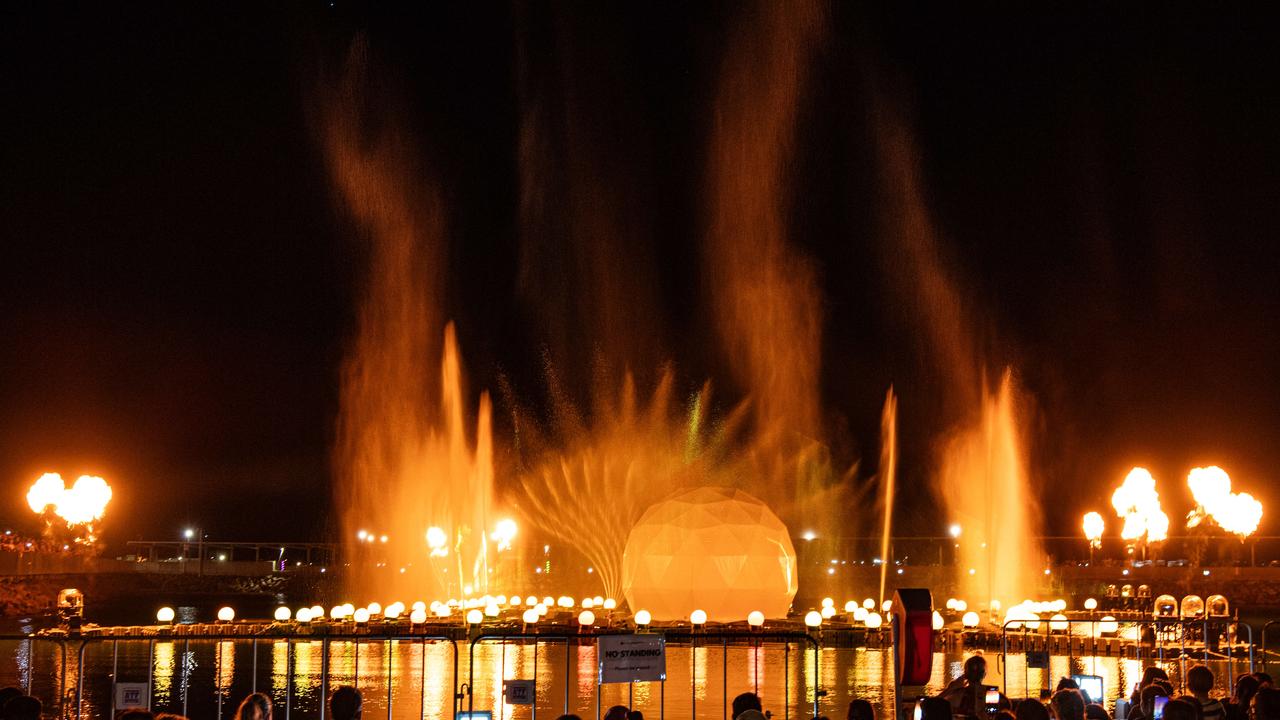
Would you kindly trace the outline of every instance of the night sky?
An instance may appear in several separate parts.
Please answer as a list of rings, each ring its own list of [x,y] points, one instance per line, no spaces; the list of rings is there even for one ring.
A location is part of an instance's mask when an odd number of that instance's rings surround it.
[[[713,350],[698,265],[709,117],[727,31],[742,10],[739,3],[432,4],[404,16],[340,2],[67,7],[52,3],[13,3],[0,9],[0,440],[0,522],[35,531],[22,495],[40,472],[103,474],[116,488],[106,538],[172,537],[191,523],[220,539],[322,539],[333,532],[331,455],[342,353],[353,329],[362,253],[328,179],[315,125],[317,99],[358,35],[364,37],[394,112],[446,198],[451,245],[448,316],[456,319],[472,392],[506,383],[536,406],[547,339],[520,294],[519,136],[520,43],[573,127],[554,149],[592,162],[632,202],[656,287],[654,356],[635,359],[642,383],[662,361],[672,362],[686,391],[712,377],[734,399],[724,359]],[[894,249],[879,212],[872,109],[890,103],[910,127],[921,162],[921,191],[992,376],[1009,363],[1029,393],[1034,476],[1049,507],[1045,533],[1075,534],[1084,510],[1108,510],[1110,489],[1134,463],[1152,468],[1174,520],[1191,508],[1184,477],[1193,465],[1220,464],[1246,489],[1274,508],[1280,422],[1280,95],[1272,35],[1259,18],[1179,15],[1164,9],[1078,5],[1054,11],[936,8],[926,3],[834,4],[800,112],[791,204],[791,241],[816,262],[824,289],[823,392],[835,456],[874,473],[881,402],[890,383],[900,393],[904,483],[924,487],[934,441],[951,427],[930,350],[883,270]],[[912,513],[916,531],[936,532],[937,517]]]

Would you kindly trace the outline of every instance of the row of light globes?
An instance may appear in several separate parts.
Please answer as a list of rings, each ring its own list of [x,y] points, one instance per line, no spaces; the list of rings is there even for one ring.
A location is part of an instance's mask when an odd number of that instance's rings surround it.
[[[467,600],[433,601],[429,606],[420,600],[409,606],[397,601],[385,607],[375,602],[359,609],[348,603],[335,606],[327,614],[334,621],[350,620],[362,625],[377,616],[396,621],[408,611],[410,621],[415,624],[425,623],[429,612],[436,618],[450,618],[454,607],[468,610],[465,617],[468,624],[476,625],[500,615],[502,603],[516,608],[523,603],[528,606],[521,616],[525,623],[534,624],[547,615],[550,608],[571,609],[577,604],[569,595],[558,598],[529,596],[522,600],[518,595],[508,598],[500,595]],[[1038,629],[1041,613],[1055,613],[1048,622],[1050,630],[1065,630],[1069,622],[1062,612],[1066,605],[1064,599],[1044,602],[1025,601],[1008,609],[1004,617],[1004,624],[1012,629]],[[875,610],[875,601],[869,597],[860,604],[855,601],[847,601],[843,609],[850,618],[872,630],[882,627],[885,617]],[[305,623],[325,619],[326,613],[322,606],[316,605],[292,611],[286,606],[278,606],[273,616],[276,621]],[[595,606],[610,612],[617,608],[617,602],[611,598],[582,598],[578,622],[584,626],[595,624]],[[809,611],[804,618],[806,627],[815,628],[836,615],[834,599],[827,597],[821,601],[822,610]],[[962,613],[961,624],[968,630],[980,625],[980,614],[968,610],[965,600],[949,598],[945,606],[948,611]],[[172,623],[176,615],[171,607],[162,607],[155,617],[162,624]],[[700,626],[707,622],[707,612],[697,608],[688,616],[691,625]],[[645,627],[653,621],[648,610],[639,609],[634,616],[635,625]],[[751,627],[761,627],[766,619],[761,611],[753,611],[745,618]],[[219,622],[232,622],[236,615],[230,606],[219,609],[216,616]],[[933,611],[933,629],[940,630],[946,625],[940,612]],[[1097,600],[1089,597],[1083,605],[1087,611],[1097,610]],[[892,600],[885,600],[879,608],[885,615],[892,610]],[[1099,621],[1104,625],[1116,622],[1108,615]],[[1000,608],[993,603],[993,611]]]

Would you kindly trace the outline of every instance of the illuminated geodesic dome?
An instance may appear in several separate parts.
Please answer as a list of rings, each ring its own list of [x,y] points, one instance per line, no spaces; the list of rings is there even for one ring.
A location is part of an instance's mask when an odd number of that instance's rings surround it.
[[[648,508],[630,532],[623,557],[623,591],[632,610],[647,609],[654,619],[671,620],[687,619],[694,609],[704,610],[712,622],[744,621],[751,611],[759,610],[767,617],[785,617],[798,588],[796,555],[786,526],[762,501],[740,490],[717,487],[703,487],[680,492]]]

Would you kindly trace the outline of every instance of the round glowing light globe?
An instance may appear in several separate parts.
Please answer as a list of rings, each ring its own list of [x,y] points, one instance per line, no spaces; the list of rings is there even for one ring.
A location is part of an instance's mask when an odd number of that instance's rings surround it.
[[[881,613],[889,613],[892,608],[892,600],[886,600],[881,603]]]
[[[548,607],[552,607],[556,605],[556,600],[550,596],[546,596],[539,602],[543,605]]]
[[[756,609],[755,611],[750,612],[747,616],[747,621],[749,626],[754,627],[760,627],[764,624],[765,618],[764,614]]]
[[[234,609],[228,606],[220,608],[217,612],[217,619],[221,622],[233,622],[235,615]]]
[[[805,625],[811,628],[815,628],[821,626],[823,618],[820,612],[816,611],[809,611],[804,618]]]
[[[945,605],[946,609],[951,610],[955,609],[956,598],[947,598]]]
[[[704,625],[707,622],[708,616],[707,612],[701,609],[695,609],[690,614],[689,619],[692,624],[698,626]]]
[[[524,600],[524,604],[530,606],[537,605],[539,601],[537,597],[532,595],[528,595]]]
[[[522,618],[523,622],[527,624],[535,624],[540,620],[541,616],[535,608],[531,607],[523,611]]]
[[[345,618],[344,607],[340,605],[331,608],[329,615],[332,620],[339,621]]]
[[[292,614],[290,609],[285,606],[279,606],[274,612],[274,619],[281,622],[289,620]]]
[[[616,601],[612,598],[606,598],[603,603],[603,608],[606,610],[612,610],[616,609],[617,605]]]
[[[473,608],[466,613],[466,622],[473,625],[481,624],[484,618],[484,614],[481,610]]]
[[[507,597],[501,594],[494,597],[493,602],[499,605],[507,604]]]
[[[710,620],[721,622],[740,621],[749,611],[758,609],[772,617],[785,617],[798,588],[796,555],[788,529],[762,501],[738,489],[703,487],[680,492],[647,508],[630,532],[623,556],[623,586],[626,602],[632,607],[645,607],[659,620],[681,620],[696,608],[705,610]]]
[[[426,622],[427,616],[425,609],[419,608],[415,608],[410,613],[410,622],[414,624],[422,624]]]
[[[934,611],[932,615],[932,626],[934,630],[942,630],[945,625],[944,619],[939,611]]]
[[[485,607],[483,613],[487,617],[498,617],[500,613],[499,607],[495,604],[490,604]]]
[[[1069,626],[1068,618],[1063,614],[1059,613],[1054,615],[1050,618],[1049,625],[1050,632],[1066,632]]]
[[[593,604],[597,606],[597,607],[602,605],[604,601],[603,596],[596,596],[592,597]]]
[[[352,617],[357,624],[364,624],[369,622],[370,616],[370,611],[366,608],[358,608],[352,613]]]
[[[341,606],[343,609],[343,613],[344,617],[352,617],[356,610],[352,603],[345,603]]]
[[[1119,630],[1119,625],[1114,617],[1109,615],[1101,618],[1101,619],[1098,625],[1098,631],[1102,634],[1116,634]]]
[[[445,618],[451,616],[452,608],[446,604],[441,604],[435,608],[434,613],[436,617]]]
[[[862,606],[869,611],[873,610],[876,606],[875,600],[871,598],[866,598],[863,602]]]
[[[966,628],[976,628],[980,623],[980,617],[978,613],[973,611],[967,611],[962,617],[962,625]]]
[[[594,607],[594,602],[592,598],[584,598],[581,605],[585,609],[589,609]]]
[[[557,599],[556,603],[560,608],[570,609],[574,607],[575,602],[573,598],[568,596],[562,596]]]
[[[824,620],[833,618],[836,612],[834,606],[826,606],[821,609],[820,614]]]
[[[642,609],[635,613],[634,621],[637,626],[647,626],[651,623],[652,619],[651,613],[648,610]]]
[[[590,610],[582,610],[578,616],[578,622],[580,626],[590,626],[594,624],[595,620],[595,614]]]
[[[871,612],[868,615],[865,621],[865,626],[871,629],[876,629],[881,627],[883,623],[883,618],[879,613]]]
[[[828,607],[834,607],[834,599],[830,597],[827,597],[822,599],[821,603],[821,607],[825,608]]]
[[[859,606],[856,601],[850,600],[845,603],[844,608],[845,613],[850,614],[854,613]]]
[[[397,620],[403,613],[404,608],[398,605],[392,605],[384,610],[384,617],[389,620]]]
[[[378,615],[383,613],[383,609],[382,605],[376,602],[372,602],[366,607],[369,611],[370,615]]]
[[[957,612],[964,613],[967,609],[967,601],[957,599],[955,603],[953,609]]]
[[[163,623],[169,623],[173,622],[174,615],[173,608],[165,606],[156,611],[156,622]]]
[[[864,622],[869,612],[866,608],[859,605],[854,609],[853,618],[856,622]]]
[[[1098,606],[1098,601],[1094,598],[1089,598],[1084,601],[1084,608],[1091,611],[1096,610]]]
[[[549,610],[548,604],[539,603],[534,606],[540,617],[544,617],[548,614]]]
[[[517,595],[513,595],[508,602],[511,607],[520,607],[522,604],[522,598]]]
[[[325,612],[322,606],[318,605],[313,605],[310,609],[311,615],[313,620],[322,620],[325,616]]]
[[[294,617],[297,622],[303,624],[307,624],[311,622],[312,618],[310,611],[310,608],[305,607],[297,610]]]

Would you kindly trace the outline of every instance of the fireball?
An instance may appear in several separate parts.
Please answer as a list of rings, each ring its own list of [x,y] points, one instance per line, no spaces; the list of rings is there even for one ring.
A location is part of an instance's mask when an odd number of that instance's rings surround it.
[[[92,543],[96,540],[92,524],[101,520],[112,497],[112,488],[102,477],[81,475],[71,488],[67,488],[59,473],[45,473],[32,485],[27,494],[28,505],[35,513],[45,515],[50,513],[64,521],[69,529],[77,530],[81,533],[76,542]]]
[[[1231,477],[1219,466],[1192,469],[1188,475],[1187,482],[1197,506],[1188,516],[1188,527],[1195,527],[1205,519],[1210,518],[1226,531],[1244,538],[1257,531],[1262,515],[1262,504],[1247,493],[1233,493]]]
[[[1105,521],[1099,513],[1090,511],[1083,516],[1083,529],[1085,536],[1089,541],[1091,546],[1096,548],[1101,546],[1101,540],[1105,527]]]
[[[1167,539],[1169,520],[1161,507],[1153,476],[1146,468],[1135,467],[1128,473],[1120,487],[1115,490],[1112,497],[1112,504],[1118,516],[1125,520],[1121,533],[1123,540],[1134,541],[1144,538],[1148,542],[1159,542]]]

